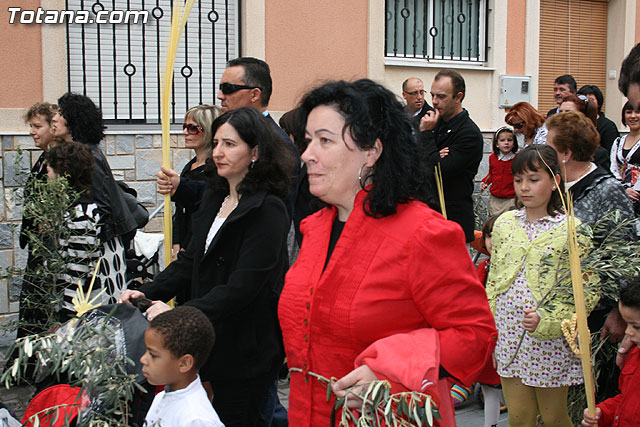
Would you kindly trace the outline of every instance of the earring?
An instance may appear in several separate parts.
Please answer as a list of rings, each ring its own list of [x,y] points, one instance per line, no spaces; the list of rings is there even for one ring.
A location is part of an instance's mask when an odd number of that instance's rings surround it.
[[[359,184],[364,191],[366,182],[364,182],[363,181],[362,176],[362,172],[365,165],[366,167],[366,164],[364,164],[360,167],[358,175]],[[365,180],[366,181],[366,177]]]
[[[556,186],[554,186],[556,185],[552,186],[552,191],[555,191],[556,190]]]
[[[257,160],[258,159],[253,159],[252,158],[251,163],[249,167],[249,169],[253,169],[255,167],[255,163]]]

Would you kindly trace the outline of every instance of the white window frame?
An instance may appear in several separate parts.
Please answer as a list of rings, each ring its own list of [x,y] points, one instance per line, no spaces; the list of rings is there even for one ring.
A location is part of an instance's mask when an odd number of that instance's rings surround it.
[[[467,69],[483,68],[487,61],[487,42],[488,0],[480,0],[478,32],[478,50],[479,56],[477,60],[473,59],[457,59],[447,55],[443,57],[434,54],[433,49],[433,45],[429,40],[427,48],[427,58],[423,57],[418,51],[414,56],[412,52],[393,54],[392,50],[386,49],[386,41],[389,39],[387,35],[387,22],[385,17],[385,38],[384,59],[385,65],[420,66],[447,66],[453,66],[456,68],[469,68]],[[434,26],[435,17],[433,13],[429,13],[429,26],[420,30],[425,31]],[[433,3],[441,0],[428,0],[428,8],[433,11]],[[386,4],[395,2],[393,0],[386,0],[385,5],[385,14],[386,16]],[[409,0],[414,2],[419,0]]]

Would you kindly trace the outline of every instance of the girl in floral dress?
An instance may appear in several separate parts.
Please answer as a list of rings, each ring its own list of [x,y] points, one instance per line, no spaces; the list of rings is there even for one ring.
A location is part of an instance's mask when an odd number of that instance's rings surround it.
[[[561,426],[572,426],[567,409],[567,387],[583,382],[579,357],[572,352],[561,331],[561,320],[572,318],[574,307],[558,289],[559,281],[563,289],[571,289],[567,255],[567,224],[560,196],[563,186],[560,178],[556,152],[549,146],[535,145],[526,148],[517,155],[512,166],[518,210],[504,213],[496,220],[492,236],[492,264],[487,283],[487,292],[491,308],[494,313],[499,336],[495,352],[497,367],[509,412],[509,423],[511,427],[536,425],[536,419],[539,412],[546,427]],[[596,274],[586,271],[583,278],[588,312],[597,303],[597,296],[589,290],[599,281]],[[580,248],[585,249],[589,242],[580,239]]]

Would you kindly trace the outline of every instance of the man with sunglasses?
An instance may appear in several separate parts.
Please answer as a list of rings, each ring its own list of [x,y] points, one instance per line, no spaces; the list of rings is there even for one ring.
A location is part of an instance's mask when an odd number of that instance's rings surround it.
[[[416,77],[410,77],[403,82],[402,89],[402,95],[407,104],[407,110],[410,116],[412,116],[412,120],[417,131],[419,128],[420,122],[423,116],[429,111],[433,111],[433,108],[426,102],[425,97],[426,91],[424,90],[424,86],[422,80]]]
[[[221,101],[222,113],[244,107],[252,107],[262,113],[285,145],[298,160],[299,155],[295,146],[288,136],[271,117],[268,111],[268,106],[272,91],[272,81],[268,64],[264,61],[251,57],[241,57],[229,61],[221,79],[217,98]],[[169,178],[163,181],[161,177],[158,181],[158,190],[163,194],[170,191],[173,198],[187,204],[189,200],[199,200],[206,186],[205,182],[189,180],[180,180],[177,173],[163,168],[162,172]],[[285,202],[290,218],[293,218],[293,210],[297,193],[297,183],[299,171],[299,160],[291,174],[295,177],[289,197]]]

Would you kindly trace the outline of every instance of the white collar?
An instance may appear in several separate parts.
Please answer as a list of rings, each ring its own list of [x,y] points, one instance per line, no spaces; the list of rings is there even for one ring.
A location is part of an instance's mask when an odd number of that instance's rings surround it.
[[[501,152],[499,152],[498,155],[498,159],[502,161],[508,161],[513,159],[514,157],[515,159],[516,154],[512,152],[505,154]]]
[[[569,189],[583,178],[592,172],[597,169],[597,165],[592,162],[591,161],[589,170],[577,179],[573,181],[569,181],[565,183],[565,187],[567,190]]]

